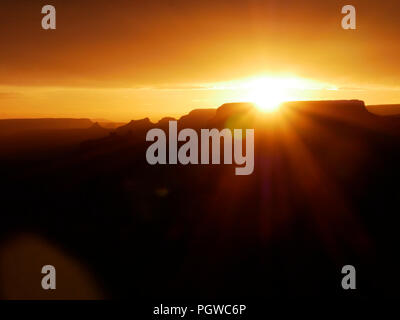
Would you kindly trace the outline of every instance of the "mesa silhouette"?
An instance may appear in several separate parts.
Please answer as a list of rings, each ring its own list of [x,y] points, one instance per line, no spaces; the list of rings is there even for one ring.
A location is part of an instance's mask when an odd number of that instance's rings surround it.
[[[68,126],[29,127],[29,132],[14,132],[1,138],[1,188],[2,217],[0,241],[22,232],[37,233],[76,258],[91,271],[104,296],[115,298],[212,298],[327,297],[342,298],[350,295],[340,287],[342,266],[350,263],[357,268],[357,289],[351,297],[397,297],[400,280],[397,272],[400,266],[393,256],[397,249],[395,238],[398,231],[400,209],[398,183],[400,176],[400,117],[372,114],[362,101],[308,101],[283,103],[278,113],[261,113],[250,103],[227,103],[216,109],[196,109],[178,119],[178,128],[255,128],[255,166],[253,175],[235,177],[232,165],[149,165],[144,155],[149,144],[145,139],[148,130],[157,127],[168,131],[168,117],[154,123],[148,119],[134,120],[115,129],[105,128],[88,120],[79,120],[74,127]],[[20,287],[20,296],[34,298],[35,294]],[[378,272],[383,264],[386,271]]]

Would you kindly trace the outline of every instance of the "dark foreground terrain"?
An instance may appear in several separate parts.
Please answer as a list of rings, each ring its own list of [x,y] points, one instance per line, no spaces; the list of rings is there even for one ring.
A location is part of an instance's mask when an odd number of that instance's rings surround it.
[[[0,244],[0,297],[5,298],[188,298],[345,297],[399,297],[399,280],[398,244],[400,204],[400,118],[393,116],[379,116],[368,112],[362,101],[333,101],[329,102],[296,102],[284,104],[278,114],[260,114],[249,104],[226,104],[217,109],[195,110],[178,120],[178,128],[255,128],[255,170],[250,176],[234,176],[234,165],[148,165],[145,154],[150,143],[145,140],[146,132],[152,127],[168,128],[168,117],[153,125],[148,119],[133,121],[116,129],[107,129],[82,119],[65,127],[47,125],[11,132],[0,128],[0,199],[1,203]],[[45,264],[53,264],[57,270],[57,290],[53,292],[40,289],[41,267]],[[357,290],[343,290],[341,268],[349,263],[357,269]]]

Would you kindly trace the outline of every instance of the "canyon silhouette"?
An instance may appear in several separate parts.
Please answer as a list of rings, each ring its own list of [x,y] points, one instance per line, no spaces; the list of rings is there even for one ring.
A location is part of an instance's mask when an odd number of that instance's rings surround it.
[[[369,109],[359,100],[337,101],[300,101],[283,103],[276,113],[259,112],[252,103],[227,103],[216,109],[196,109],[178,119],[178,129],[191,128],[198,131],[203,128],[255,128],[254,172],[247,176],[235,176],[234,165],[151,165],[146,162],[146,133],[154,127],[167,131],[171,116],[154,123],[146,118],[119,125],[102,125],[89,119],[20,119],[0,120],[0,197],[1,201],[0,252],[8,249],[2,245],[19,234],[32,234],[44,239],[81,264],[91,275],[90,288],[78,294],[85,282],[72,279],[68,289],[76,285],[76,290],[63,291],[63,282],[58,283],[59,296],[70,299],[95,297],[120,298],[139,297],[144,299],[169,298],[210,298],[323,297],[341,298],[352,297],[398,297],[399,264],[396,258],[400,208],[398,184],[400,180],[400,119],[393,105],[387,113],[384,106],[374,106]],[[357,290],[343,290],[341,268],[349,263],[357,269]],[[11,297],[32,299],[44,296],[22,286],[13,289]],[[0,277],[9,277],[14,266],[0,268]],[[4,284],[0,289],[1,298],[11,298]],[[29,265],[30,253],[22,264]]]

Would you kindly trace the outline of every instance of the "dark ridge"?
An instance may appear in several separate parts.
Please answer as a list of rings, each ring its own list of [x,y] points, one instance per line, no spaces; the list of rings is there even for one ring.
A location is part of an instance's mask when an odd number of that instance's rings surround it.
[[[224,119],[226,119],[233,115],[246,113],[254,109],[255,107],[256,106],[252,103],[244,102],[240,102],[236,103],[226,103],[222,105],[218,108],[216,112],[216,116],[215,116],[217,120]]]
[[[101,126],[98,122],[96,122],[88,129],[93,130],[107,130]]]
[[[40,130],[67,129],[84,129],[88,128],[94,124],[90,119],[83,119],[61,118],[42,118],[40,119],[4,119],[0,120],[0,135],[10,135],[24,131],[42,129]]]
[[[191,298],[195,300],[219,298],[244,301],[253,299],[285,298],[319,298],[330,299],[399,297],[399,263],[394,254],[399,249],[396,239],[399,223],[400,137],[397,117],[384,117],[368,114],[362,101],[287,102],[276,114],[259,113],[251,103],[224,104],[217,110],[195,110],[179,119],[178,129],[186,123],[205,128],[221,127],[238,128],[248,124],[254,129],[254,172],[247,176],[235,176],[235,164],[207,165],[150,165],[145,158],[150,142],[145,140],[146,130],[157,126],[146,119],[134,121],[109,134],[94,124],[85,129],[43,130],[46,138],[30,140],[35,134],[25,134],[27,143],[20,145],[31,149],[26,156],[10,157],[0,156],[1,237],[5,238],[25,230],[33,232],[59,247],[89,269],[107,297],[113,298],[161,300],[167,297],[178,300]],[[41,270],[30,266],[31,258],[42,254],[30,250],[28,258],[12,264],[3,276],[22,297],[37,298],[31,286],[14,287],[15,280],[26,275],[13,270],[29,265],[26,270]],[[342,266],[353,264],[357,270],[357,290],[351,292],[341,289]],[[89,138],[79,145],[65,144],[56,149],[50,148],[54,143],[79,142]],[[374,276],[384,263],[386,271]],[[63,281],[56,291],[63,293]],[[116,266],[123,279],[116,277]],[[170,117],[160,122],[166,125]]]
[[[400,115],[400,104],[389,104],[385,105],[367,105],[366,108],[372,113],[378,115],[387,116]]]
[[[176,121],[176,119],[172,117],[164,117],[158,121],[157,126],[158,127],[164,127],[168,126],[169,121]]]
[[[286,109],[286,108],[295,109],[301,111],[318,115],[326,116],[341,117],[349,117],[347,116],[358,117],[356,116],[367,117],[371,115],[366,108],[364,102],[359,100],[330,100],[328,101],[304,101],[286,102],[282,104],[281,108]]]
[[[217,109],[193,109],[189,114],[182,116],[179,120],[179,126],[185,128],[194,128],[207,127],[209,123],[210,120],[215,116]]]
[[[140,131],[147,130],[154,126],[154,125],[147,116],[146,118],[138,120],[132,120],[127,124],[116,129],[117,134],[122,134],[120,135],[126,134],[130,132]]]

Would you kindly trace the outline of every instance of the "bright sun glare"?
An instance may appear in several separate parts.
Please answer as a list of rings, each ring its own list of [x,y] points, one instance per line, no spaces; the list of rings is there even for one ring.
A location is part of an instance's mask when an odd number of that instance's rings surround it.
[[[240,101],[253,102],[261,112],[274,112],[279,109],[280,105],[285,101],[298,100],[312,99],[319,98],[316,94],[326,90],[337,90],[337,87],[327,83],[320,82],[315,80],[299,77],[295,75],[260,75],[255,77],[238,80],[231,82],[214,85],[214,88],[221,90],[229,90],[234,92],[234,101]]]
[[[289,91],[293,86],[297,86],[299,80],[294,78],[286,78],[270,77],[272,78],[265,77],[264,77],[249,81],[246,85],[248,95],[247,99],[255,103],[258,108],[262,111],[267,112],[273,112],[277,110],[282,102],[286,101],[291,99]]]
[[[296,76],[259,76],[259,77],[246,80],[240,85],[241,89],[244,89],[246,93],[244,98],[248,101],[254,102],[260,110],[266,112],[273,112],[279,109],[280,106],[283,102],[293,100],[301,100],[305,91],[326,89],[329,90],[336,90],[336,87],[323,83],[308,79],[301,78]]]
[[[286,91],[282,84],[267,78],[262,78],[251,82],[249,90],[249,100],[255,103],[256,105],[261,111],[270,112],[276,111],[281,103],[287,99],[285,91]]]

